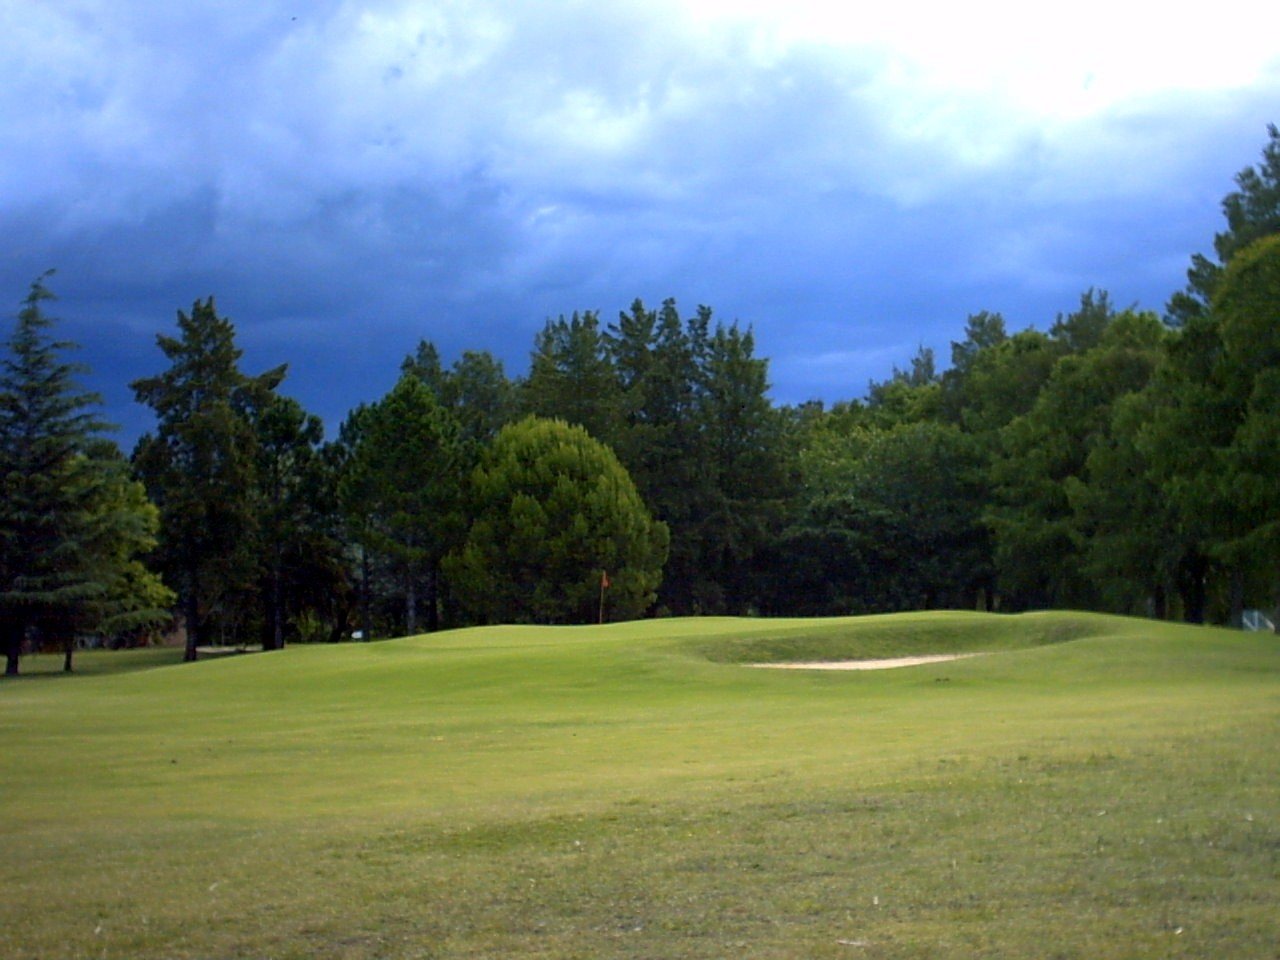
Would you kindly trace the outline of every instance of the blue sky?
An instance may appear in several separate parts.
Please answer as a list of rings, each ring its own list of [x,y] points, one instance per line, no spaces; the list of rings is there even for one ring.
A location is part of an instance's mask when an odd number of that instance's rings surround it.
[[[52,266],[63,333],[75,339],[127,440],[147,423],[126,382],[164,368],[154,335],[172,330],[176,311],[209,294],[236,323],[249,372],[289,361],[286,389],[335,428],[349,407],[389,390],[401,358],[426,336],[449,361],[464,349],[487,349],[522,374],[535,333],[549,316],[593,308],[609,320],[638,296],[654,306],[667,296],[753,327],[779,402],[857,397],[924,344],[945,360],[969,313],[1000,310],[1012,328],[1048,325],[1089,287],[1108,290],[1116,303],[1161,311],[1195,251],[1208,251],[1234,172],[1257,161],[1268,123],[1280,121],[1280,12],[1233,1],[1209,9],[1087,0],[1055,10],[980,0],[962,8],[910,1],[844,15],[809,0],[427,2],[324,0],[154,3],[150,0],[0,0],[0,113],[5,120],[0,146],[0,286],[15,309],[32,279]]]

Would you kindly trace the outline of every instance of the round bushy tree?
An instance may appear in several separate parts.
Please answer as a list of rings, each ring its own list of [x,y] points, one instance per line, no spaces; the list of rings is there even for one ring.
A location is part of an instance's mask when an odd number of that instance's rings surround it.
[[[654,601],[670,539],[666,525],[652,519],[629,475],[610,448],[593,439],[585,429],[557,420],[530,417],[503,428],[486,451],[472,477],[473,520],[465,545],[446,562],[449,579],[458,598],[473,615],[488,622],[594,622],[599,615],[603,585],[605,619],[618,620],[640,616]]]

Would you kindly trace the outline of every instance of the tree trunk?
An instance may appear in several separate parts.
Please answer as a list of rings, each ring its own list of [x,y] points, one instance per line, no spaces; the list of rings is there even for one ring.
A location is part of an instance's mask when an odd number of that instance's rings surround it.
[[[416,633],[417,619],[417,606],[416,583],[410,574],[407,583],[405,615],[406,613],[406,636],[411,636]]]
[[[184,603],[186,642],[184,654],[184,662],[192,662],[198,660],[199,629],[198,579],[193,570],[189,577],[189,591]]]
[[[372,639],[372,630],[370,592],[370,567],[367,549],[361,546],[361,619],[362,641],[367,642]]]
[[[1182,599],[1186,623],[1202,624],[1204,619],[1206,599],[1205,580],[1207,572],[1207,560],[1197,553],[1193,553],[1183,560],[1178,580],[1178,591]]]
[[[277,545],[273,564],[270,605],[271,629],[270,645],[268,649],[278,650],[284,648],[283,625],[283,617],[282,582],[281,568],[282,562],[278,545]]]
[[[6,661],[5,676],[18,676],[23,637],[25,632],[21,624],[7,621],[3,624],[3,645]]]
[[[1243,628],[1244,594],[1245,588],[1243,571],[1237,567],[1231,570],[1229,584],[1229,623],[1231,627],[1238,629]]]
[[[432,560],[428,576],[428,593],[427,600],[428,632],[437,632],[440,626],[439,613],[439,562]]]
[[[74,635],[67,637],[64,643],[64,658],[63,673],[69,673],[73,672],[73,654],[75,643]]]
[[[1168,598],[1166,589],[1163,583],[1159,583],[1155,585],[1151,598],[1151,610],[1153,618],[1160,620],[1164,620],[1168,619]]]

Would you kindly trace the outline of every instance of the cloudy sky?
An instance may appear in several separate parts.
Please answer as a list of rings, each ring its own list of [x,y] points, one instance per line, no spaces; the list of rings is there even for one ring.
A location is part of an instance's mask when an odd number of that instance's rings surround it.
[[[945,358],[972,311],[1002,311],[1011,327],[1046,326],[1090,287],[1108,290],[1116,303],[1161,310],[1195,250],[1208,251],[1235,171],[1257,162],[1269,122],[1280,122],[1280,6],[1230,0],[1212,7],[1123,2],[939,4],[900,0],[873,12],[815,0],[287,0],[0,0],[0,233],[0,286],[13,312],[34,277],[53,266],[58,315],[129,440],[146,421],[126,382],[165,366],[154,342],[195,299],[211,294],[236,324],[250,373],[288,360],[288,391],[334,427],[352,404],[380,396],[394,381],[399,360],[426,336],[451,360],[465,348],[493,351],[514,375],[525,371],[533,335],[550,316],[591,308],[612,319],[637,296],[654,306],[670,295],[689,313],[700,303],[754,328],[779,402],[856,397],[924,344]]]

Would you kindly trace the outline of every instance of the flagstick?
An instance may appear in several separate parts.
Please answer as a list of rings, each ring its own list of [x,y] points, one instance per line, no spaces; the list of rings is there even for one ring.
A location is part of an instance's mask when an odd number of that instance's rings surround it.
[[[602,575],[600,583],[599,612],[599,624],[603,625],[604,605],[604,600],[606,576]]]

